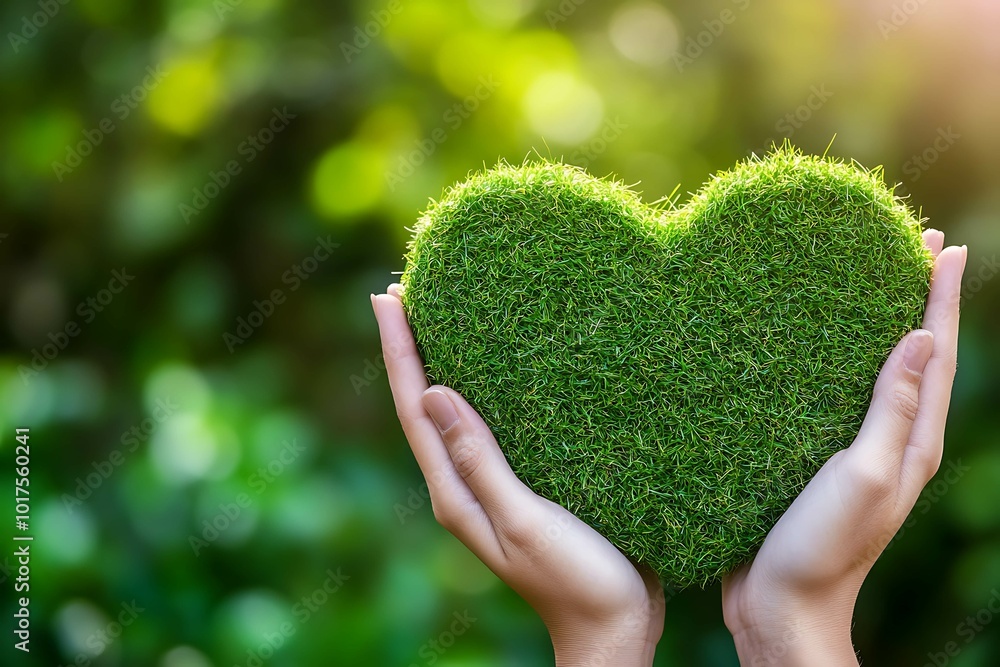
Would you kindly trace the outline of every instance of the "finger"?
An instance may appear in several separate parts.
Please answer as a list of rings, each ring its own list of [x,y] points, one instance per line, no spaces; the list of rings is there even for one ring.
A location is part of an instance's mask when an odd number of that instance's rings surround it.
[[[409,436],[409,428],[426,431],[432,435],[436,434],[420,403],[420,397],[429,385],[426,378],[422,362],[400,301],[389,295],[373,295],[372,303],[379,326],[384,359],[391,389],[402,426]]]
[[[458,474],[434,424],[421,405],[421,396],[428,386],[423,366],[401,304],[397,298],[387,295],[372,296],[373,306],[379,326],[386,369],[398,416],[405,435],[428,485],[435,514],[446,511],[452,507],[475,502],[475,497]]]
[[[520,481],[511,469],[489,428],[475,410],[455,390],[435,385],[423,394],[423,405],[435,423],[452,459],[455,468],[469,486],[498,531],[511,526],[511,521],[521,514],[522,503],[529,503],[538,497]]]
[[[935,258],[939,255],[943,248],[944,238],[944,233],[939,230],[931,228],[923,231],[923,239],[926,246]]]
[[[933,334],[925,330],[916,330],[906,335],[889,356],[880,373],[874,389],[872,402],[856,440],[848,450],[847,455],[860,470],[869,470],[875,474],[898,479],[900,467],[917,412],[922,377],[933,348]]]
[[[399,299],[401,298],[401,285],[398,283],[391,283],[387,288],[387,294],[396,298]]]
[[[933,349],[924,373],[923,387],[920,396],[917,414],[904,458],[904,472],[914,485],[921,488],[937,470],[943,453],[944,430],[957,362],[958,328],[962,277],[967,259],[967,248],[953,246],[943,250],[936,260],[930,293],[924,319],[924,328],[932,332],[934,336]]]

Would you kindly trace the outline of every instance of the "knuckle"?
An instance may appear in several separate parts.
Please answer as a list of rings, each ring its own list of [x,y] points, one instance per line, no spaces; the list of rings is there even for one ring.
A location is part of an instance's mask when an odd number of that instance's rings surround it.
[[[919,481],[924,485],[931,481],[939,471],[943,456],[943,437],[936,440],[930,448],[920,450],[917,460],[916,473],[919,477]]]
[[[954,350],[948,350],[948,351],[936,357],[940,360],[941,365],[945,370],[949,377],[953,379],[957,369],[957,352]]]
[[[523,561],[526,568],[533,569],[543,569],[551,565],[551,556],[548,552],[551,544],[545,537],[534,531],[531,527],[515,523],[504,527],[497,534],[502,543],[505,553],[512,555],[517,554]]]
[[[855,475],[863,488],[869,491],[876,492],[880,492],[886,487],[889,478],[879,466],[864,466],[856,470]]]
[[[892,488],[892,477],[884,466],[864,460],[857,460],[845,459],[848,463],[848,473],[855,482],[863,495],[870,500],[876,500],[888,496]]]
[[[923,480],[925,485],[936,476],[940,468],[942,457],[942,453],[940,452],[935,455],[926,457],[922,462],[921,471],[923,474]]]
[[[383,345],[383,355],[385,359],[395,362],[398,362],[406,359],[412,355],[416,354],[415,341],[411,334],[402,334]]]
[[[408,422],[409,418],[408,412],[404,409],[397,405],[395,410],[397,418],[401,425],[405,426]]]
[[[557,546],[569,530],[571,525],[568,514],[560,507],[556,512],[545,515],[544,519],[539,522],[518,522],[515,529],[508,531],[508,539],[530,556],[533,563],[536,559],[540,565],[544,562],[546,552]]]
[[[452,459],[456,470],[464,480],[476,474],[483,464],[485,459],[483,449],[466,437],[460,437],[453,448],[452,455]]]
[[[413,411],[406,407],[403,407],[397,404],[396,409],[397,418],[404,432],[408,432],[412,425],[416,423],[418,418],[421,415],[415,415]]]
[[[441,504],[432,502],[432,509],[433,515],[438,524],[451,532],[455,525],[453,512],[447,509]]]
[[[919,406],[918,397],[916,386],[912,383],[908,383],[904,385],[899,385],[894,388],[891,397],[891,404],[894,411],[904,422],[908,423],[915,420]]]
[[[946,308],[953,313],[959,311],[961,304],[961,290],[957,289],[946,294],[944,301]]]
[[[505,546],[505,551],[512,553],[519,553],[530,556],[540,551],[541,542],[540,537],[530,522],[510,516],[501,510],[501,514],[494,524],[497,529],[497,534]]]

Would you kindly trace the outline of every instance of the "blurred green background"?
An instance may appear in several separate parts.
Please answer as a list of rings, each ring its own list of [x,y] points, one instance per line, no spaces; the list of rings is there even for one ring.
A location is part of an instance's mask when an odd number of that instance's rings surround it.
[[[945,664],[968,667],[999,664],[1000,620],[980,614],[1000,585],[1000,420],[997,408],[1000,167],[1000,6],[993,0],[614,2],[590,0],[357,0],[336,2],[45,0],[4,3],[0,52],[0,307],[0,443],[5,522],[13,520],[14,427],[31,427],[32,651],[2,664],[188,667],[244,665],[551,665],[548,637],[534,613],[436,523],[392,408],[368,297],[395,279],[411,223],[430,199],[475,168],[538,153],[635,183],[649,201],[697,189],[709,174],[786,137],[808,152],[833,154],[877,167],[954,243],[969,245],[960,359],[944,464],[962,472],[938,477],[863,589],[853,634],[870,665],[923,665],[952,642],[961,650]],[[670,601],[657,665],[737,665],[715,588],[682,592]],[[3,529],[4,655],[12,654],[14,528]]]

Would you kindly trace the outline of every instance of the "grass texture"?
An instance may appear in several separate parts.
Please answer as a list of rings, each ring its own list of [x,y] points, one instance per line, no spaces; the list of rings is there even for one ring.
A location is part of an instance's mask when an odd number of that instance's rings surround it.
[[[516,473],[536,492],[568,508],[632,558],[650,565],[675,586],[706,585],[751,557],[777,519],[829,456],[851,443],[863,419],[879,369],[898,339],[921,322],[933,260],[922,243],[920,222],[883,182],[881,171],[802,154],[788,145],[712,177],[685,206],[648,205],[622,183],[597,179],[575,167],[546,162],[498,166],[452,188],[418,220],[406,257],[402,298],[430,380],[458,390],[488,422]]]

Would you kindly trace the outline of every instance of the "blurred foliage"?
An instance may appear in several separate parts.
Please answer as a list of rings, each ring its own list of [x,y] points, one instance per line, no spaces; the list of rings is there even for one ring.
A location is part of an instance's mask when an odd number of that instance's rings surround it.
[[[538,152],[637,184],[649,200],[696,189],[708,174],[787,136],[809,153],[830,153],[884,169],[950,242],[969,245],[960,363],[944,461],[964,473],[940,476],[870,577],[860,599],[855,632],[858,647],[873,665],[916,665],[956,641],[959,667],[997,664],[999,621],[968,637],[965,618],[983,609],[1000,582],[1000,471],[998,305],[1000,102],[999,6],[993,0],[837,2],[714,0],[702,3],[564,0],[356,0],[335,3],[234,0],[127,3],[120,0],[9,2],[0,9],[5,42],[0,50],[0,304],[5,312],[0,361],[2,488],[11,489],[14,427],[31,427],[33,653],[3,663],[202,667],[206,665],[551,665],[547,635],[532,611],[433,521],[418,472],[394,417],[368,300],[399,272],[408,227],[430,198],[472,169]],[[673,597],[657,664],[736,665],[715,587]],[[12,627],[13,579],[3,570],[3,616]],[[452,638],[455,613],[477,619]]]

